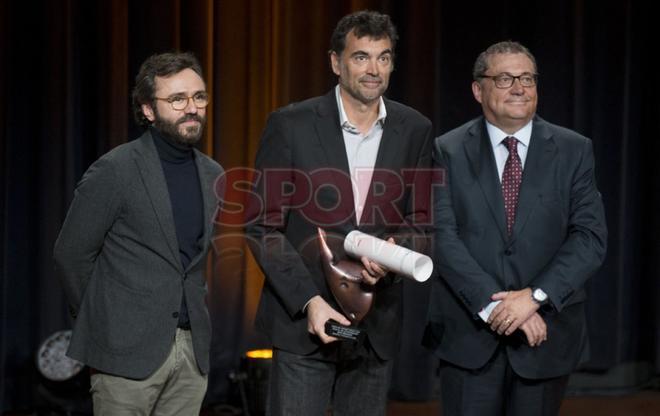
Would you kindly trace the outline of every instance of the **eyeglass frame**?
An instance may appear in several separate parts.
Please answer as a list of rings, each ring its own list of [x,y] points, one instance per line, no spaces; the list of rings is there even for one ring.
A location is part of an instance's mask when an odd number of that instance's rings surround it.
[[[208,93],[204,91],[199,91],[191,96],[185,96],[185,97],[180,94],[174,94],[173,96],[166,98],[157,97],[153,97],[154,100],[158,100],[168,102],[171,106],[173,110],[178,111],[184,111],[191,99],[194,106],[198,109],[202,109],[207,107],[210,101]],[[195,97],[199,95],[199,94],[203,94],[205,97],[207,103],[202,106],[198,105],[195,101]],[[174,101],[180,99],[186,98],[185,103],[180,109],[175,107]]]
[[[487,78],[492,79],[496,88],[500,89],[504,89],[511,88],[514,84],[516,80],[525,88],[530,88],[536,86],[538,82],[538,78],[539,74],[526,72],[519,75],[515,76],[507,72],[505,72],[492,76],[483,74],[478,76],[478,78]],[[511,83],[507,86],[498,86],[498,78],[503,76],[511,77]],[[524,85],[522,78],[528,76],[532,78],[533,83],[529,85]]]

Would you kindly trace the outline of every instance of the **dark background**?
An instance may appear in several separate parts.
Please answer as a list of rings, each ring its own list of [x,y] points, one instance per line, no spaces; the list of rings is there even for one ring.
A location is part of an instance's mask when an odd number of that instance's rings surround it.
[[[390,14],[401,34],[388,96],[417,108],[432,120],[439,135],[481,113],[470,92],[471,68],[477,54],[496,41],[510,39],[522,42],[535,54],[539,68],[539,114],[549,121],[569,127],[593,139],[599,184],[605,204],[610,234],[608,256],[602,269],[588,282],[591,361],[571,378],[571,393],[619,394],[652,385],[660,371],[660,284],[657,279],[660,253],[658,145],[657,124],[660,119],[656,58],[659,37],[649,2],[557,0],[550,2],[514,1],[340,1],[248,0],[244,1],[8,0],[0,1],[0,224],[2,263],[0,302],[0,410],[29,409],[40,401],[39,378],[34,368],[35,350],[48,335],[71,326],[62,292],[51,262],[52,248],[78,180],[93,160],[113,147],[139,135],[132,118],[129,96],[139,64],[150,54],[176,49],[193,51],[201,59],[212,96],[207,131],[199,147],[228,168],[251,166],[266,115],[276,107],[327,92],[336,81],[328,66],[329,36],[340,16],[366,7]],[[215,241],[216,257],[209,262],[209,303],[214,329],[212,371],[206,403],[226,402],[233,393],[227,374],[238,367],[245,349],[268,345],[251,329],[262,277],[244,244],[240,227],[222,226]],[[431,400],[436,362],[418,346],[428,292],[426,286],[405,283],[405,340],[394,374],[392,397],[410,400]]]

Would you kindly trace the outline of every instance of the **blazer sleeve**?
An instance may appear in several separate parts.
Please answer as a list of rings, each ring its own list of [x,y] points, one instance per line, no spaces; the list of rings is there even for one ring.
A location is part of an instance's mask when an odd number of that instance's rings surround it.
[[[290,141],[290,128],[284,115],[276,111],[269,116],[255,160],[255,170],[254,191],[256,195],[247,206],[246,231],[249,246],[256,260],[264,272],[266,282],[283,302],[289,315],[293,318],[296,314],[300,313],[307,302],[313,297],[320,294],[314,283],[310,273],[301,256],[285,235],[290,207],[295,204],[292,200],[294,193],[279,192],[269,193],[267,188],[268,184],[266,177],[270,174],[277,174],[277,184],[294,183],[294,166]]]
[[[74,197],[54,247],[54,258],[64,289],[69,305],[71,315],[75,318],[77,314],[89,280],[92,274],[97,256],[102,248],[105,236],[112,225],[119,210],[120,191],[121,187],[116,177],[116,169],[108,158],[100,158],[86,172],[74,191]]]
[[[443,176],[441,183],[434,185],[433,221],[435,225],[434,236],[433,257],[440,276],[451,290],[471,313],[477,316],[478,312],[489,303],[492,294],[502,290],[494,277],[485,272],[471,254],[460,238],[457,223],[452,204],[452,181],[449,157],[441,148],[440,141],[436,139],[433,155],[434,166]]]
[[[532,285],[543,289],[548,295],[554,307],[560,312],[575,292],[581,289],[586,281],[601,265],[605,257],[607,233],[604,210],[601,195],[596,185],[592,144],[590,140],[583,138],[583,144],[580,150],[581,157],[573,174],[570,193],[570,209],[567,228],[567,237],[552,260],[533,281]]]

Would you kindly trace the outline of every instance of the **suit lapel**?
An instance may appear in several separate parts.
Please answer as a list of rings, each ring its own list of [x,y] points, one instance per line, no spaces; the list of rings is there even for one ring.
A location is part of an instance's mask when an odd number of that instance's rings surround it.
[[[551,140],[552,134],[541,118],[535,117],[533,124],[532,134],[523,173],[516,214],[516,219],[513,230],[513,239],[521,232],[525,225],[534,206],[539,201],[539,196],[543,190],[544,179],[550,165],[557,152],[556,144]]]
[[[374,171],[368,191],[363,212],[363,219],[362,224],[373,224],[376,218],[371,218],[375,211],[372,206],[375,198],[374,194],[375,190],[374,181],[379,179],[376,173],[383,169],[387,169],[397,172],[397,168],[401,166],[397,159],[404,150],[399,148],[405,144],[405,141],[401,139],[400,135],[401,125],[401,115],[392,108],[388,101],[384,99],[386,107],[387,113],[383,127],[383,131],[374,167]]]
[[[350,173],[345,145],[339,119],[339,113],[337,107],[334,89],[322,99],[318,107],[318,117],[315,125],[318,138],[326,156],[326,166],[333,169],[333,176],[335,176],[337,183],[344,183],[348,177],[350,183]],[[347,191],[350,202],[349,206],[354,207],[354,197],[351,185]],[[354,227],[357,223],[354,210],[350,220]]]
[[[215,219],[218,207],[218,201],[215,190],[216,180],[219,176],[217,172],[210,168],[209,164],[205,162],[203,154],[195,148],[195,161],[199,177],[203,199],[204,211],[203,217],[204,223],[204,233],[202,237],[202,250],[193,258],[188,266],[188,269],[192,268],[206,253],[214,227]]]
[[[135,160],[147,193],[151,201],[153,209],[155,213],[166,241],[171,251],[172,256],[170,260],[178,269],[182,269],[179,253],[179,248],[178,244],[169,194],[165,177],[160,160],[151,135],[148,131],[139,138],[141,146],[136,147],[136,155]]]
[[[498,172],[488,134],[485,127],[484,119],[480,118],[468,131],[469,135],[464,145],[465,150],[469,161],[495,221],[500,231],[503,240],[507,239],[505,219],[504,204]]]

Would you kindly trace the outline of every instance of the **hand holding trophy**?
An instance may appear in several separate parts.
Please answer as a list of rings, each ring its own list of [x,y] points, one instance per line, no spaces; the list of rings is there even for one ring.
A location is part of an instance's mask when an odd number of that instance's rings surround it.
[[[356,326],[367,314],[373,305],[374,295],[373,286],[363,283],[362,272],[364,267],[361,262],[350,259],[338,260],[328,245],[326,232],[318,227],[318,240],[322,264],[326,279],[332,293],[343,312],[353,325],[348,327],[329,320],[326,324],[326,333],[331,336],[346,340],[356,340],[365,335]],[[366,257],[383,265],[392,271],[420,282],[427,280],[432,273],[433,265],[429,257],[400,246],[358,231],[353,231],[345,237],[343,246],[346,253],[357,258]]]

